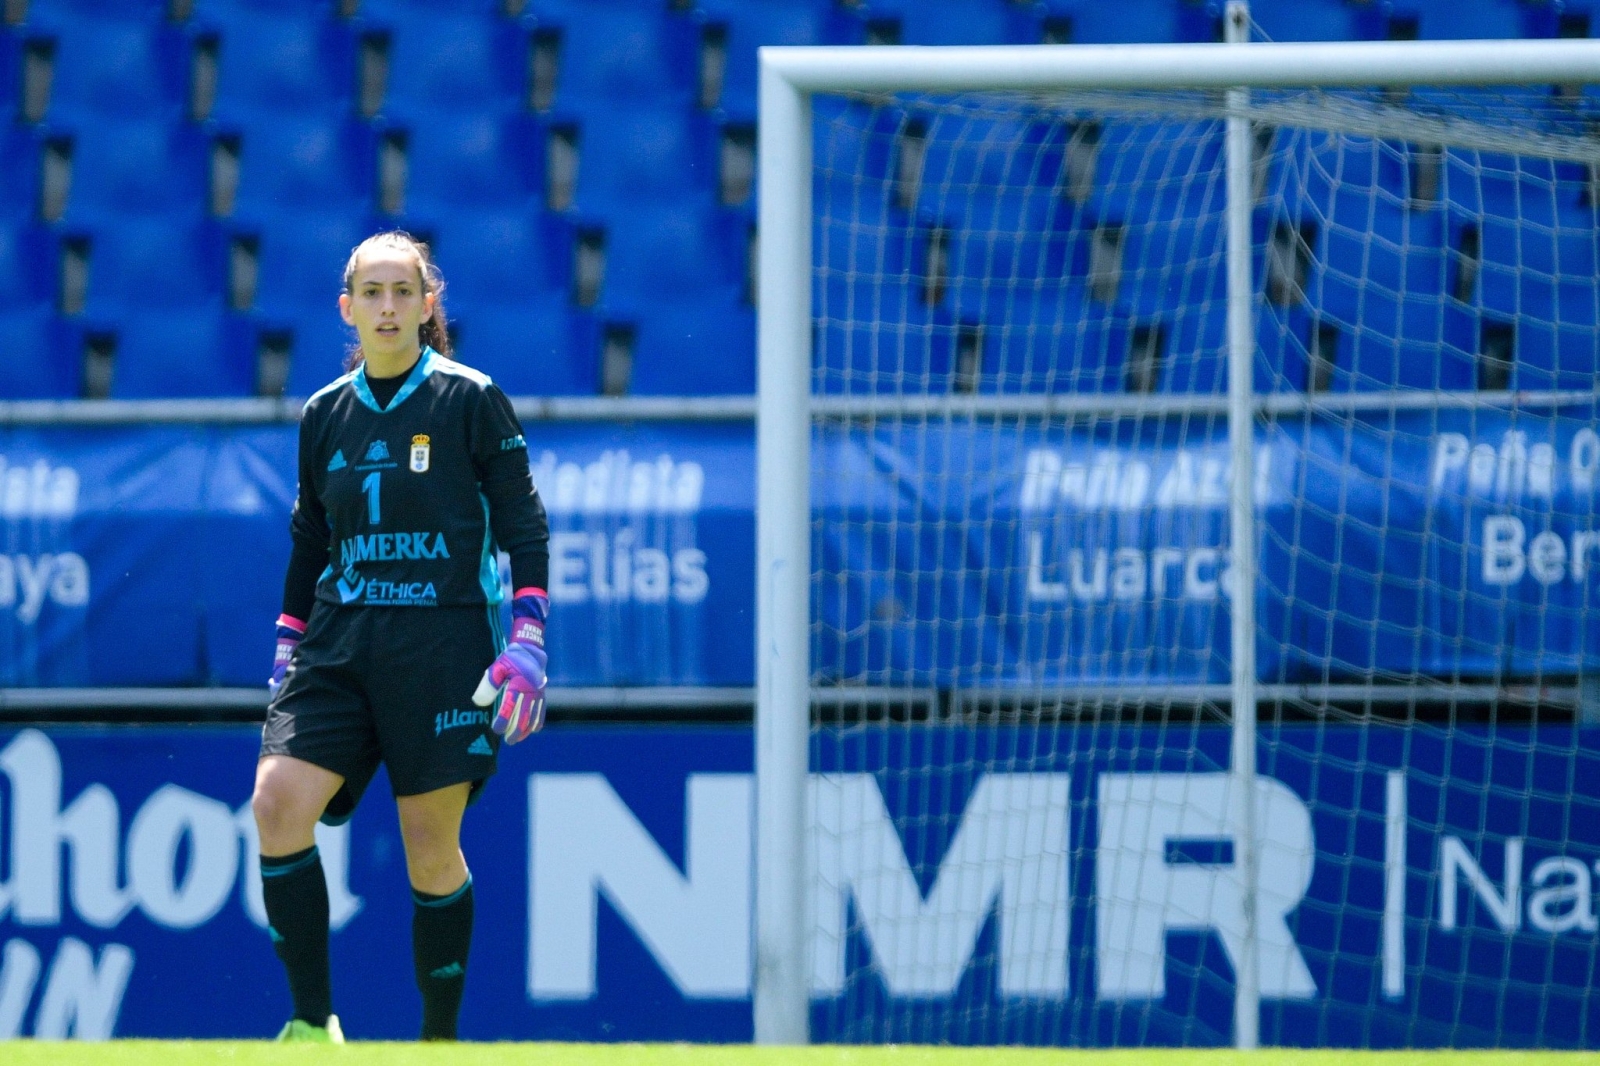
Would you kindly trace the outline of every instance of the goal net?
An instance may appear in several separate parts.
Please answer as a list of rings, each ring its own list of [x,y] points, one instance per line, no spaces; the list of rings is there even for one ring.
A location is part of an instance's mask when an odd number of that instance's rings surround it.
[[[810,1037],[818,1041],[1228,1045],[1238,1040],[1236,1010],[1257,1011],[1262,1044],[1600,1047],[1595,887],[1600,857],[1600,740],[1588,684],[1600,663],[1597,394],[1596,168],[1592,99],[1583,86],[1403,88],[985,93],[817,93],[812,100],[809,751],[805,920]],[[1251,544],[1231,542],[1226,129],[1248,122]],[[1235,678],[1230,626],[1241,588],[1255,606],[1254,678]],[[1253,783],[1233,761],[1239,686],[1257,708]],[[1240,1007],[1241,962],[1253,951],[1250,1003]]]

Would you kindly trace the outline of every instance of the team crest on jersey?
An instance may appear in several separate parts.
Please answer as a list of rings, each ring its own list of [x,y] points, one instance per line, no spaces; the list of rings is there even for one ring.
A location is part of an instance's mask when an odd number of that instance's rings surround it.
[[[373,441],[369,447],[366,457],[366,462],[376,462],[388,460],[390,457],[386,442],[380,439]]]
[[[430,465],[430,437],[425,434],[417,434],[412,439],[410,454],[410,470],[419,473],[427,472]]]

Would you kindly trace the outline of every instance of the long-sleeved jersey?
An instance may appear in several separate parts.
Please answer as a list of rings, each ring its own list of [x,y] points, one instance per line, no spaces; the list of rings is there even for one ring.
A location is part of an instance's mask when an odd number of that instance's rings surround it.
[[[537,556],[540,572],[546,568],[549,524],[531,479],[525,441],[510,402],[487,376],[426,349],[388,405],[379,404],[368,385],[364,364],[313,395],[304,409],[299,437],[299,491],[290,525],[297,552],[321,553],[328,563],[316,585],[316,598],[333,604],[414,607],[495,605],[504,599],[496,555],[498,547],[517,557]]]

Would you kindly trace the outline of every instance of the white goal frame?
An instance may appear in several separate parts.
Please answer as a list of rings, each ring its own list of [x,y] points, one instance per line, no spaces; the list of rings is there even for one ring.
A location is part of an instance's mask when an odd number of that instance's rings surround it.
[[[754,1036],[758,1044],[808,1043],[809,979],[806,848],[806,807],[810,714],[810,446],[812,364],[812,94],[822,92],[935,92],[1198,88],[1233,90],[1389,85],[1501,85],[1600,82],[1600,40],[1249,44],[1244,4],[1234,2],[1226,14],[1227,44],[931,47],[768,47],[760,49],[757,467],[755,920],[753,991]],[[1250,135],[1246,118],[1232,117],[1226,136],[1228,421],[1234,475],[1230,492],[1230,544],[1253,544],[1251,424],[1261,407],[1252,394],[1251,365],[1254,348],[1250,276]],[[1235,560],[1232,629],[1233,772],[1239,775],[1237,860],[1248,893],[1255,854],[1249,821],[1255,749],[1254,559],[1244,552]],[[1234,1041],[1238,1048],[1255,1048],[1259,1039],[1259,1003],[1254,950],[1245,947],[1236,979]],[[977,413],[1014,407],[1017,397],[966,395],[940,399],[954,411]],[[1253,944],[1253,895],[1246,895],[1247,944]]]

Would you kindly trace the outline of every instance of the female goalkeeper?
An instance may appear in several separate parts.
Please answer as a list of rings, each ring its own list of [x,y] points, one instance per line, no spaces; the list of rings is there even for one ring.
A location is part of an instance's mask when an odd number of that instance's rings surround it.
[[[291,519],[292,548],[252,807],[259,832],[265,906],[275,949],[286,967],[295,1010],[279,1039],[343,1041],[331,1002],[328,950],[329,904],[313,831],[318,819],[333,825],[349,818],[380,762],[386,765],[397,803],[415,909],[412,927],[416,978],[423,998],[422,1039],[455,1038],[473,922],[472,880],[458,842],[464,809],[495,769],[499,739],[515,744],[543,724],[548,525],[530,474],[525,442],[508,398],[485,376],[451,360],[442,303],[443,280],[426,246],[401,232],[373,235],[354,250],[346,266],[339,311],[359,338],[351,371],[310,397],[300,423],[298,496]],[[497,546],[509,552],[514,592],[510,645],[500,632]]]

